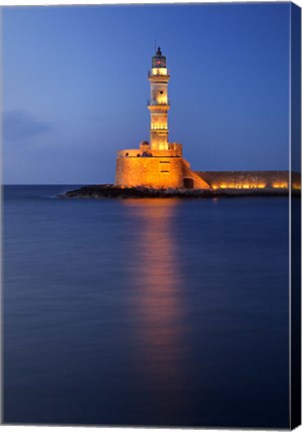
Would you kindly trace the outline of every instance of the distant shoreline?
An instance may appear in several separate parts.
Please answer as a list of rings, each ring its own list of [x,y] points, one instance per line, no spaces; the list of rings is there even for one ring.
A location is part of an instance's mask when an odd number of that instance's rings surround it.
[[[109,184],[104,184],[102,185],[93,185],[80,187],[79,189],[71,190],[57,196],[58,198],[67,199],[96,199],[109,198],[122,199],[135,198],[139,199],[144,198],[176,198],[189,199],[204,198],[227,197],[276,197],[289,196],[289,190],[286,188],[279,189],[275,188],[255,189],[196,189],[155,189],[144,187],[136,187],[122,188]],[[300,197],[300,190],[292,190],[292,197]]]

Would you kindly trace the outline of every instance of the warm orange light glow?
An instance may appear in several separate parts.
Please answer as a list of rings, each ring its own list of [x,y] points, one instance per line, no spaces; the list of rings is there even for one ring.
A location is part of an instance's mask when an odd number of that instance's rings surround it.
[[[158,149],[161,150],[167,150],[168,148],[168,144],[164,142],[159,142],[157,146]]]
[[[138,218],[139,226],[144,226],[143,230],[139,229],[134,237],[131,252],[134,265],[129,269],[134,292],[133,303],[133,315],[137,321],[137,326],[134,327],[133,337],[135,338],[136,356],[142,359],[139,363],[139,370],[144,378],[144,385],[149,389],[160,386],[168,391],[172,388],[176,389],[173,397],[177,397],[177,389],[182,394],[185,385],[183,368],[184,362],[179,360],[179,354],[184,349],[185,296],[183,291],[185,287],[182,281],[181,266],[181,253],[178,249],[174,230],[173,217],[181,201],[176,199],[143,199],[141,200],[123,200],[122,203],[130,217]]]
[[[153,123],[151,123],[151,129],[154,130],[167,130],[168,128],[167,124]]]
[[[272,186],[274,188],[288,188],[288,183],[273,183]]]
[[[152,68],[151,71],[152,71],[152,75],[168,75],[168,69],[166,68]]]
[[[165,96],[159,96],[157,99],[158,103],[163,104],[167,104],[167,97]]]
[[[230,183],[223,183],[219,184],[214,184],[213,183],[212,188],[216,190],[219,189],[261,189],[266,187],[266,184],[262,183],[257,183],[259,184],[253,183],[236,183],[238,184]]]

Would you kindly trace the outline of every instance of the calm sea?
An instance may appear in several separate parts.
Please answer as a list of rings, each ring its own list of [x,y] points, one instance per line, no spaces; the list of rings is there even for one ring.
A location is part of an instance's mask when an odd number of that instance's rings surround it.
[[[175,199],[109,200],[64,200],[55,198],[55,194],[72,189],[76,186],[6,186],[4,190],[4,302],[4,423],[29,423],[244,427],[288,427],[288,202],[286,198],[260,198],[181,200]]]

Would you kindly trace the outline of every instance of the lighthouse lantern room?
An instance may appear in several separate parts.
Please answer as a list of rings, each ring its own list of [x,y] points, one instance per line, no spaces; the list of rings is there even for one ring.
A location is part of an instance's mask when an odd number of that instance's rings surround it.
[[[150,98],[148,101],[148,108],[150,112],[150,148],[156,150],[169,150],[168,133],[168,111],[170,107],[170,103],[168,97],[168,84],[170,77],[169,71],[166,66],[166,57],[163,55],[159,46],[156,53],[152,58],[152,67],[148,74],[148,78],[150,83]]]

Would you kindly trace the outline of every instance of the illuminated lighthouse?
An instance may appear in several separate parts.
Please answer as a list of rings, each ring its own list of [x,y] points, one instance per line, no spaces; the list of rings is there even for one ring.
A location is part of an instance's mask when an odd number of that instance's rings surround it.
[[[139,147],[121,150],[117,151],[116,165],[115,186],[122,188],[180,189],[263,189],[267,187],[283,189],[288,187],[288,172],[261,171],[243,172],[215,172],[193,171],[188,161],[183,158],[182,144],[174,142],[169,142],[168,115],[170,104],[168,97],[168,84],[171,77],[166,65],[166,58],[159,47],[152,58],[152,66],[148,73],[148,78],[150,85],[150,98],[148,102],[148,108],[150,112],[150,142],[145,140],[140,143]],[[300,185],[297,174],[293,188],[300,189]],[[205,145],[201,138],[200,146]]]
[[[209,185],[196,173],[191,170],[190,165],[182,156],[182,145],[174,142],[169,142],[168,117],[168,113],[170,106],[168,95],[168,84],[170,77],[170,73],[166,66],[166,57],[162,55],[161,49],[159,47],[152,59],[152,67],[148,74],[148,79],[150,83],[150,98],[148,101],[148,108],[150,112],[150,142],[146,141],[141,142],[139,148],[134,148],[117,151],[116,168],[115,185],[122,188],[131,187],[146,187],[155,189],[164,188],[187,188],[208,189]]]
[[[150,83],[150,99],[148,102],[148,108],[150,111],[150,148],[157,150],[169,150],[168,133],[168,111],[170,107],[168,96],[168,84],[170,77],[169,71],[166,66],[166,57],[163,55],[159,46],[154,57],[152,57],[152,67],[148,74],[148,78]]]

